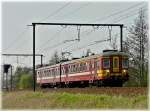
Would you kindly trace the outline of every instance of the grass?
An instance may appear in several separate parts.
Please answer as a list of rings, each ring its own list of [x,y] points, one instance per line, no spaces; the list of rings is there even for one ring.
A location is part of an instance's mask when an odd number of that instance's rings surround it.
[[[16,92],[9,92],[2,94],[2,108],[5,109],[147,109],[148,107],[148,100],[147,95],[135,95],[131,97],[131,96],[113,95],[99,94],[79,94],[61,93],[49,93],[25,91],[20,91]]]

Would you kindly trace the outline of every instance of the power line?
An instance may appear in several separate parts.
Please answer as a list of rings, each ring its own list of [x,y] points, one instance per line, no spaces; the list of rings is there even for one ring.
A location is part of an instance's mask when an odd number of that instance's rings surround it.
[[[133,6],[126,9],[127,10],[122,10],[118,12],[112,14],[106,17],[110,17],[116,15],[114,14],[118,14],[133,8],[136,6],[141,5],[141,3],[139,4],[137,4]],[[89,3],[87,4],[82,6],[76,9],[77,10],[79,10],[84,7],[88,5],[89,5]],[[88,34],[92,33],[94,30],[93,30],[88,33]],[[48,47],[45,49],[49,48],[53,48],[53,46],[49,47]],[[103,17],[102,19],[104,19]],[[56,46],[55,44],[54,46]],[[66,3],[66,5],[67,5],[67,4]],[[49,43],[49,40],[48,41]],[[59,43],[59,45],[60,45],[60,44]]]
[[[86,47],[94,45],[102,42],[106,42],[110,40],[111,39],[104,39],[106,40],[102,40],[91,42],[89,45],[89,43],[81,47],[75,48],[70,51],[67,52],[72,52],[78,50],[84,49]]]
[[[43,50],[41,51],[43,52],[49,49],[55,48],[61,45],[66,43],[66,40],[65,40],[61,42],[51,46],[45,48],[40,50],[39,51]],[[56,37],[54,36],[56,36],[62,32],[66,27],[63,27],[60,31],[55,33],[52,39],[50,39],[47,41],[45,41],[47,42],[43,44],[45,44],[49,42],[50,41],[54,40]]]
[[[41,45],[39,46],[42,47],[44,46],[45,43],[45,45],[49,42],[57,38],[55,37],[62,32],[64,28],[63,28],[57,32],[49,39]],[[40,50],[42,50],[41,47]]]
[[[99,21],[108,19],[113,16],[115,16],[121,13],[126,12],[129,10],[134,8],[142,4],[140,3],[137,4],[132,6],[125,9],[111,14],[101,18],[96,19],[93,21]]]
[[[55,15],[61,11],[63,10],[61,9],[63,9],[69,5],[70,4],[72,3],[70,2],[67,3],[61,7],[57,9],[57,10],[53,12],[49,15],[43,19],[38,22],[40,22],[44,21],[49,18]]]
[[[59,12],[70,4],[72,2],[70,2],[66,4],[61,7],[46,17],[39,22],[41,22],[45,20],[50,17],[51,17]],[[15,41],[20,39],[18,38],[26,32],[26,30],[22,31],[24,32],[21,32],[20,36],[18,36],[13,42],[12,40],[11,44],[5,49],[4,50],[10,49],[8,48],[12,47],[12,44],[15,42],[17,42]]]
[[[60,43],[58,44],[54,44],[56,45],[49,47],[51,48],[55,47],[64,43]],[[116,13],[122,13],[120,12],[125,11],[123,10]],[[48,46],[46,49],[49,48]],[[131,7],[129,8],[127,9],[130,9]],[[132,5],[132,7],[132,9],[133,7]],[[138,3],[138,5],[139,5],[139,4]],[[141,4],[140,3],[140,5],[141,5]],[[137,5],[136,4],[136,6],[137,6]],[[111,16],[112,16],[112,15],[111,14]]]
[[[8,47],[3,50],[6,50],[12,47],[12,44],[16,43],[17,40],[20,40],[20,37],[24,37],[23,36],[27,31],[28,27],[27,27],[20,33],[19,33],[17,37],[15,38],[17,39],[15,39],[10,43]]]
[[[83,32],[86,32],[85,35],[81,36],[84,37],[86,37],[92,33],[92,32],[96,30],[94,29],[91,30],[87,32],[86,33],[87,30]],[[65,49],[70,47],[74,44],[76,43],[72,43],[72,44],[65,47],[64,49]],[[103,27],[104,26],[101,26],[101,30]],[[97,30],[98,30],[98,29],[97,28]]]
[[[66,14],[66,15],[64,15],[63,17],[66,17],[67,15],[72,14],[73,12],[76,12],[79,11],[81,9],[89,5],[90,3],[87,3],[79,7],[80,7]],[[54,37],[52,38],[52,39],[49,39],[46,43],[44,43],[41,46],[42,46],[50,41],[51,41],[55,39]],[[55,36],[62,31],[62,30],[54,35]],[[69,5],[70,3],[66,4],[65,6]],[[62,19],[62,16],[61,19]],[[52,47],[54,47],[52,46]],[[54,39],[53,38],[54,38]],[[55,45],[54,46],[55,46]]]
[[[139,14],[139,12],[131,13],[131,12],[127,14],[129,15],[123,16],[118,17],[122,19],[117,20],[117,18],[113,19],[116,20],[114,22],[116,23],[120,21],[134,16],[138,14]],[[147,9],[145,8],[142,10],[147,11]]]
[[[66,14],[59,18],[61,18],[61,19],[71,14],[71,15],[74,14],[75,11],[75,13],[83,8],[84,8],[89,5],[91,4],[89,3],[87,3],[83,5],[72,11]]]
[[[111,18],[109,17],[115,16],[116,13],[117,15],[123,12],[127,12],[126,11],[136,7],[142,4],[140,3],[138,4],[137,4],[126,9],[122,10],[118,12],[116,12],[112,14],[102,18],[99,19],[104,20]],[[89,34],[93,32],[95,30],[92,30],[87,33],[88,34]],[[123,19],[118,20],[121,21]],[[127,18],[126,16],[125,18]],[[137,9],[136,8],[136,10],[137,10]],[[131,12],[130,11],[130,13],[131,13]],[[129,15],[129,17],[130,17],[130,16]],[[119,16],[119,18],[120,18],[120,17]],[[116,19],[117,19],[117,18],[116,17]],[[118,22],[118,21],[117,20],[117,22]],[[115,21],[115,23],[116,23],[116,22]],[[72,43],[72,45],[73,45],[73,44]]]
[[[110,19],[110,17],[115,16],[121,13],[126,12],[126,11],[134,8],[142,4],[140,3],[137,4],[132,6],[120,11],[113,13],[112,14],[98,19],[92,21],[103,20]],[[94,32],[93,28],[91,31],[87,32],[87,36],[88,35],[93,32]],[[72,46],[74,44],[73,42]],[[136,10],[137,10],[137,9],[136,8]]]

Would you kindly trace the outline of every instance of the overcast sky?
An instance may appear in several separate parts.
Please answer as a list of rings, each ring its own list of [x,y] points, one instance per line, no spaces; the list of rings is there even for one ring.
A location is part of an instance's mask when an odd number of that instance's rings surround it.
[[[134,19],[138,16],[139,9],[142,8],[148,13],[147,8],[149,3],[145,2],[2,2],[2,53],[22,53],[26,54],[27,53],[32,54],[32,27],[26,26],[32,24],[32,22],[51,22],[74,23],[108,23],[106,24],[114,23],[118,23],[123,24],[128,27],[134,23]],[[47,63],[51,56],[56,50],[60,53],[64,51],[72,51],[72,57],[80,57],[85,53],[87,49],[91,49],[92,52],[97,53],[101,53],[103,49],[110,49],[110,42],[105,42],[89,46],[88,45],[95,42],[95,41],[109,39],[109,34],[108,27],[92,27],[81,27],[80,38],[80,42],[76,41],[62,44],[66,40],[73,40],[78,38],[78,34],[77,27],[70,26],[64,27],[66,26],[36,26],[36,53],[43,54],[44,56],[44,63]],[[18,57],[18,65],[32,66],[32,57]],[[112,38],[117,36],[117,40],[118,48],[120,48],[119,36],[120,32],[119,27],[112,27],[111,36]],[[2,63],[10,63],[17,66],[17,57],[4,57]],[[36,57],[36,64],[40,63],[40,58]],[[125,39],[127,32],[124,28],[124,39]]]

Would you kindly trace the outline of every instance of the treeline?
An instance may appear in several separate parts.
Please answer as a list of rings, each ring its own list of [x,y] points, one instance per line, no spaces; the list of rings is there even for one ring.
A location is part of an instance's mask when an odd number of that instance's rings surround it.
[[[33,86],[33,78],[32,69],[31,68],[23,67],[24,68],[20,67],[17,67],[14,75],[13,76],[13,86],[18,89],[32,88]]]
[[[128,31],[128,35],[123,45],[124,47],[123,51],[129,54],[130,59],[129,60],[129,81],[124,85],[127,86],[147,86],[148,84],[148,22],[147,24],[148,19],[145,14],[144,10],[140,9],[138,17],[135,20],[133,25],[131,25],[131,27],[127,29]]]

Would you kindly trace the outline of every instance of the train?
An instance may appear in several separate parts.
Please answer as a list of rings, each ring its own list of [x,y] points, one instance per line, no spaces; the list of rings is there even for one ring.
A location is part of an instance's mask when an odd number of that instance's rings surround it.
[[[37,69],[36,70],[36,79],[37,85],[38,83],[41,88],[54,87],[90,87],[94,86],[101,87],[107,86],[122,87],[122,86],[129,78],[128,70],[129,66],[129,61],[128,54],[127,54],[124,52],[119,51],[115,50],[103,50],[103,53],[99,54],[91,55],[90,56],[66,61],[53,65],[49,66],[41,67]]]

